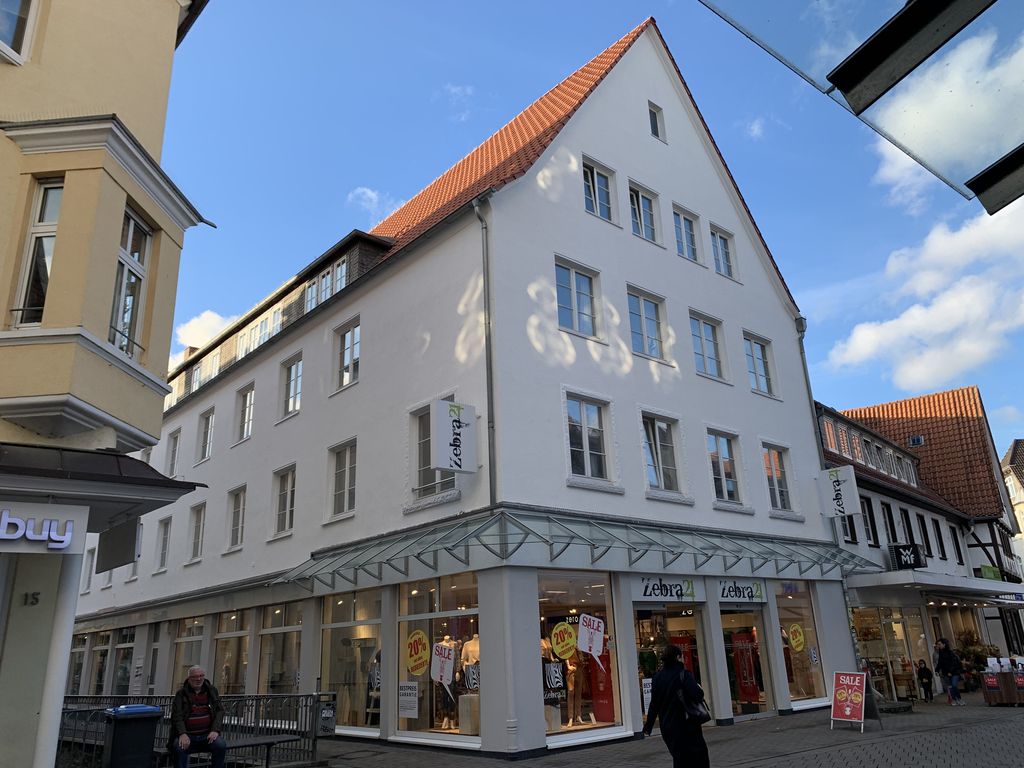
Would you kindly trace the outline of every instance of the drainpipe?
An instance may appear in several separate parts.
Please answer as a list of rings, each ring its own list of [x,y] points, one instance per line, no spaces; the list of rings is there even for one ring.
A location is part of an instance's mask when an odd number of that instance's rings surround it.
[[[482,267],[484,331],[487,428],[489,503],[492,508],[496,506],[497,501],[496,480],[496,451],[495,432],[492,342],[492,321],[490,271],[489,236],[488,226],[482,211],[482,205],[493,194],[493,190],[489,190],[473,200],[472,205],[481,227]]]

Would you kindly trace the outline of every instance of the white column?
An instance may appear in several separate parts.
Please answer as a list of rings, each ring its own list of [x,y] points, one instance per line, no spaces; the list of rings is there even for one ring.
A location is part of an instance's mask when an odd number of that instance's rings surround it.
[[[55,607],[42,695],[33,764],[33,768],[52,768],[57,749],[64,691],[75,616],[83,556],[79,554],[62,556],[59,586]]]
[[[322,598],[315,596],[302,601],[303,623],[301,632],[300,655],[300,693],[309,693],[318,692],[317,680],[320,676],[321,665],[322,613]]]
[[[381,691],[379,721],[381,738],[387,738],[393,735],[397,729],[397,710],[399,649],[398,628],[398,584],[382,588],[381,601]]]
[[[632,572],[611,574],[613,608],[612,627],[614,631],[615,649],[618,669],[611,672],[617,677],[615,683],[622,722],[636,733],[643,729],[643,713],[640,698],[641,693],[638,683],[638,660],[631,584]]]
[[[710,688],[710,696],[713,707],[713,714],[718,724],[731,724],[733,720],[732,702],[725,649],[718,591],[718,578],[708,577],[706,581],[707,600],[703,622],[704,634],[704,647],[707,658],[705,664],[705,682]]]

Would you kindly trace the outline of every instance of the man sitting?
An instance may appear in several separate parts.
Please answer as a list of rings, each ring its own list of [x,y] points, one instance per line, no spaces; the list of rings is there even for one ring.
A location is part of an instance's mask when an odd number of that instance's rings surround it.
[[[199,666],[191,666],[188,671],[187,679],[175,695],[171,710],[171,725],[168,749],[174,757],[177,768],[188,768],[190,754],[194,752],[211,752],[213,768],[223,768],[225,761],[226,743],[220,733],[223,719],[223,710],[217,690],[205,677],[205,670]]]

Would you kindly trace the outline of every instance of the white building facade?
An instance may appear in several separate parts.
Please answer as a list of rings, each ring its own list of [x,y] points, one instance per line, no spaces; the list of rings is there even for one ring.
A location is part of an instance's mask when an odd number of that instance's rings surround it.
[[[558,86],[371,233],[352,233],[175,373],[160,442],[148,459],[160,471],[207,485],[144,523],[135,571],[93,576],[82,598],[68,692],[169,692],[191,663],[203,663],[222,692],[337,692],[337,732],[509,754],[631,735],[641,729],[646,687],[665,643],[676,642],[707,692],[718,724],[824,704],[834,671],[854,669],[842,574],[871,564],[835,544],[818,495],[820,461],[798,330],[803,321],[652,19],[647,21]],[[429,454],[439,443],[464,466],[442,471]],[[476,412],[439,407],[442,419],[431,424],[431,405],[447,400]]]

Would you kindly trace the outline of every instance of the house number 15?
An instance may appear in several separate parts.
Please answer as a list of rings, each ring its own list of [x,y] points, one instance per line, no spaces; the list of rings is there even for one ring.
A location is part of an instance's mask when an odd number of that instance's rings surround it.
[[[28,606],[33,606],[38,605],[40,597],[40,592],[27,592],[23,594],[23,605]]]

